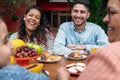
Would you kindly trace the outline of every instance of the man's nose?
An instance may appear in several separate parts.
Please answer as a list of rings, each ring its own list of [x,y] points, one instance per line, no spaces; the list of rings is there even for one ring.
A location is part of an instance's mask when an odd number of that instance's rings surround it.
[[[81,12],[80,11],[77,13],[77,17],[81,17]]]
[[[108,15],[107,13],[103,19],[103,22],[106,23],[108,23],[110,20]]]

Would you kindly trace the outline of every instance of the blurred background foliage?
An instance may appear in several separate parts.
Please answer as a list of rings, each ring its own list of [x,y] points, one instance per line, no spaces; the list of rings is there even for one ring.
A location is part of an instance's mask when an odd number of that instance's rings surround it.
[[[89,19],[87,20],[89,21],[97,24],[101,26],[105,31],[105,33],[107,29],[106,24],[103,23],[103,19],[105,15],[106,11],[105,5],[106,7],[105,0],[79,0],[81,1],[85,2],[83,1],[89,1],[90,11],[91,14]],[[75,0],[68,0],[68,1],[72,6],[72,2],[77,1]]]
[[[4,16],[15,14],[13,13],[17,10],[20,10],[21,9],[21,5],[29,6],[34,3],[30,0],[0,0],[0,15],[4,15],[2,16],[6,15]]]

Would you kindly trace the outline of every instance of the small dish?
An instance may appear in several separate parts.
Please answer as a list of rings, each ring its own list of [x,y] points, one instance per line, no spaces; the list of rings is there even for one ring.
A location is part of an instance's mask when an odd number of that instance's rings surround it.
[[[44,63],[55,63],[60,61],[62,59],[52,60],[48,61],[46,60],[41,60],[41,57],[39,57],[38,56],[37,61]]]
[[[82,57],[70,57],[67,55],[65,55],[65,58],[71,60],[83,60],[87,58],[87,56],[86,55],[82,55]]]
[[[70,74],[75,76],[79,76],[81,72],[82,73],[86,68],[86,65],[83,63],[74,63],[66,65],[66,69],[70,72]]]

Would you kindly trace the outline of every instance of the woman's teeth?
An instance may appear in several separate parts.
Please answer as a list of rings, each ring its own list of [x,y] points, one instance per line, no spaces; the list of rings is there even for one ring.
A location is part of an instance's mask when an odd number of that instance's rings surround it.
[[[32,25],[34,25],[34,23],[32,22],[28,22]]]

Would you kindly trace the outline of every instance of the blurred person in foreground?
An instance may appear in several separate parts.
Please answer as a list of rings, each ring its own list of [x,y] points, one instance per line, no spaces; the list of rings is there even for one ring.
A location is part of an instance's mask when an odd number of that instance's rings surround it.
[[[87,18],[88,19],[90,15],[89,8],[89,4],[88,0],[76,0],[73,4],[71,11],[71,13],[72,21],[70,22],[66,22],[62,24],[61,24],[56,37],[54,42],[53,51],[55,54],[64,55],[68,55],[73,52],[77,52],[76,51],[81,53],[81,54],[85,52],[90,52],[91,48],[98,48],[100,47],[108,44],[108,38],[104,31],[99,25],[89,22],[87,22]]]
[[[8,39],[8,34],[7,27],[3,20],[0,18],[0,80],[49,80],[49,77],[46,75],[41,73],[39,74],[30,72],[24,68],[17,65],[9,65],[9,60],[11,55],[12,55],[11,51],[13,48],[13,47],[9,40]]]
[[[89,56],[88,60],[87,67],[83,73],[81,73],[77,80],[120,80],[120,75],[119,77],[120,73],[120,19],[119,21],[120,17],[120,0],[106,0],[104,1],[108,2],[107,7],[107,13],[103,20],[103,22],[107,24],[108,32],[107,30],[109,41],[112,43],[99,49],[98,50],[97,52]],[[68,80],[70,79],[70,75],[63,67],[59,69],[58,70],[58,80]],[[61,74],[64,73],[64,75]]]

